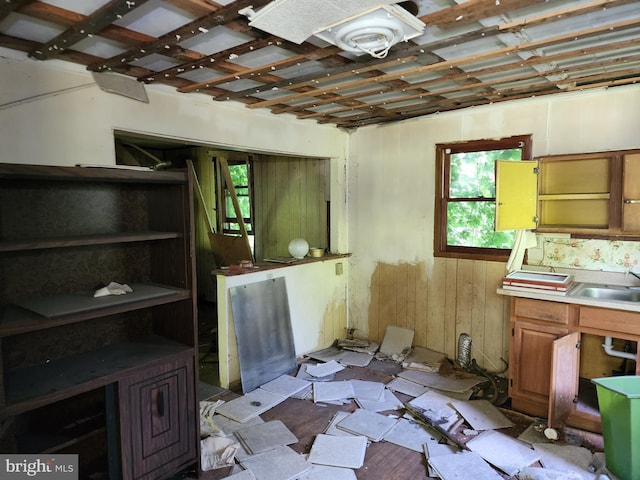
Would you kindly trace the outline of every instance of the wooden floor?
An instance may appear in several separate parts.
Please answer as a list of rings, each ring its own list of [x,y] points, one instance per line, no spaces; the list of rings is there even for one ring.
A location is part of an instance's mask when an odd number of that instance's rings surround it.
[[[262,414],[261,417],[265,422],[277,419],[282,421],[296,436],[300,440],[295,444],[289,446],[294,450],[305,454],[309,452],[316,435],[323,432],[337,411],[353,412],[357,407],[355,402],[342,406],[330,405],[321,406],[311,401],[289,398],[284,402]],[[387,442],[370,442],[366,452],[364,466],[355,470],[358,480],[419,480],[433,478],[428,476],[424,454]],[[374,360],[369,368],[349,367],[336,374],[335,380],[349,380],[353,379],[379,381],[385,384],[392,380],[394,374],[400,372],[400,366],[391,362],[379,362]],[[503,409],[504,413],[514,422],[515,427],[500,430],[515,437],[531,424],[532,418],[522,414]],[[229,474],[230,469],[225,468],[203,473],[199,478],[203,480],[216,480],[224,478]],[[588,435],[580,441],[583,446],[590,447],[594,450],[602,447],[600,436],[594,439]],[[413,398],[399,393],[394,393],[404,404]],[[219,398],[227,400],[237,397],[238,393],[229,392]],[[397,412],[380,412],[384,414],[399,413]],[[511,477],[501,475],[506,479]]]

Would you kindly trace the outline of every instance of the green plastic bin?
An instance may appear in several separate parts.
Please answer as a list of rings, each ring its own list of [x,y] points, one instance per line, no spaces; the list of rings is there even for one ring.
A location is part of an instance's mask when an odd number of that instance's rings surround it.
[[[640,376],[618,376],[592,379],[596,386],[601,420],[607,467],[609,471],[621,480],[636,480],[640,478]]]

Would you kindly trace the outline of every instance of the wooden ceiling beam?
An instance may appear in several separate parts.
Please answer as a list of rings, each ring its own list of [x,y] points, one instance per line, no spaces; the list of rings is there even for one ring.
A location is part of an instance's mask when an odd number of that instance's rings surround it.
[[[334,86],[317,89],[317,95],[322,95],[329,92],[335,93],[342,90],[357,88],[374,83],[380,83],[388,80],[412,76],[443,68],[456,67],[467,64],[471,64],[498,57],[515,54],[524,51],[530,51],[560,43],[569,42],[627,28],[632,28],[640,25],[640,19],[631,19],[587,29],[577,32],[571,32],[542,40],[504,47],[447,61],[383,75],[368,79],[362,79]],[[314,96],[311,92],[304,94],[294,94],[286,97],[265,101],[247,106],[252,109],[267,107],[279,103],[294,101],[307,97]]]
[[[258,7],[266,4],[271,0],[238,0],[202,18],[199,18],[164,35],[151,42],[144,43],[138,47],[106,60],[88,66],[89,70],[100,71],[104,71],[122,64],[131,62],[142,54],[147,55],[154,53],[160,53],[182,41],[184,41],[207,31],[212,28],[219,26],[240,17],[238,10],[249,6]]]
[[[12,12],[18,10],[29,3],[30,3],[34,0],[5,0],[0,3],[0,21],[6,17]]]
[[[80,41],[92,35],[97,35],[106,27],[119,18],[144,4],[148,0],[136,0],[136,2],[131,2],[128,0],[112,0],[101,7],[90,15],[86,16],[82,21],[75,23],[68,29],[45,44],[29,53],[32,58],[43,60],[54,58]]]

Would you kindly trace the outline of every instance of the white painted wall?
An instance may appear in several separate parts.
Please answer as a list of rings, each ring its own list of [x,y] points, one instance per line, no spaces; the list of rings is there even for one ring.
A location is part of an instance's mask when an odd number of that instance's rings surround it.
[[[334,339],[341,338],[345,335],[342,325],[342,312],[346,310],[346,298],[348,271],[347,257],[342,257],[286,267],[233,276],[217,275],[218,317],[218,338],[220,369],[220,385],[227,388],[240,380],[240,369],[229,289],[243,285],[247,285],[276,278],[285,277],[296,357],[310,352],[330,346]],[[342,269],[335,270],[339,263]],[[256,318],[257,323],[261,318]]]
[[[525,134],[533,134],[533,156],[633,148],[640,148],[640,85],[596,90],[508,102],[441,114],[384,126],[361,128],[351,135],[349,146],[348,179],[348,223],[350,260],[349,299],[349,323],[363,336],[368,330],[367,316],[370,299],[370,280],[378,262],[391,264],[424,262],[429,279],[433,264],[435,147],[437,143],[453,142]]]

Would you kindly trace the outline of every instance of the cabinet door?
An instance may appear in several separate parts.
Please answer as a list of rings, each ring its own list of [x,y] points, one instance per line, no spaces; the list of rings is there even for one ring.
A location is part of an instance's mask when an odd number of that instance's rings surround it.
[[[196,461],[196,415],[192,357],[147,369],[126,378],[119,383],[122,465],[123,479],[157,479],[177,471],[188,463]]]
[[[496,231],[516,229],[536,229],[537,203],[537,161],[511,161],[501,160],[496,162]]]
[[[580,333],[574,332],[553,341],[551,363],[552,363],[548,420],[549,427],[558,428],[564,426],[568,417],[572,413],[574,404],[578,394],[579,374],[579,355]]]
[[[626,154],[623,161],[623,203],[622,207],[623,211],[623,230],[626,232],[640,232],[640,182],[637,180],[640,179],[640,153]]]
[[[551,379],[553,347],[555,340],[567,334],[567,330],[563,328],[536,324],[523,321],[517,321],[513,324],[510,369],[511,379],[509,389],[510,396],[515,399],[520,399],[539,405],[544,412],[548,408]]]

